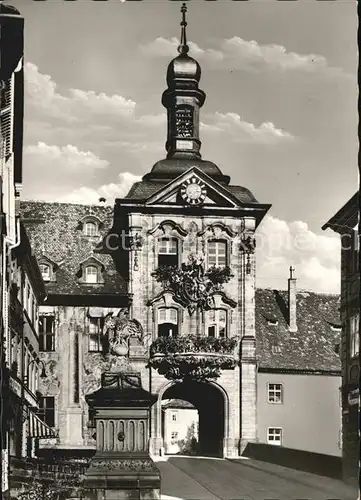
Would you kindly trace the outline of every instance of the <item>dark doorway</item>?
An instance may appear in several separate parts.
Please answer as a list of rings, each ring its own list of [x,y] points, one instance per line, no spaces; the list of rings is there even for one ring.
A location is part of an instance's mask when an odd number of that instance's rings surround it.
[[[212,384],[190,381],[180,383],[176,383],[164,392],[163,399],[171,400],[175,399],[187,401],[193,405],[198,411],[199,423],[198,434],[197,455],[204,456],[223,457],[223,441],[225,433],[224,424],[225,415],[224,410],[225,401],[222,392]]]

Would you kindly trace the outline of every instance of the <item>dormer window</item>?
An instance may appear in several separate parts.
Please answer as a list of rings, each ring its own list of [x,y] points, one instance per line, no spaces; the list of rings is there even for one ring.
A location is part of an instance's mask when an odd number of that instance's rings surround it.
[[[93,265],[90,265],[85,267],[85,279],[86,283],[97,283],[98,281],[98,269],[97,267]]]
[[[86,222],[84,225],[84,234],[91,237],[93,236],[97,236],[98,232],[98,228],[95,222]]]
[[[42,277],[44,281],[50,281],[51,277],[51,272],[50,265],[44,263],[39,265],[40,270]]]
[[[98,217],[91,215],[87,215],[80,220],[79,223],[78,229],[82,230],[83,235],[87,237],[95,237],[99,236],[99,231],[103,228],[103,224],[98,218]]]
[[[44,282],[53,282],[57,279],[56,278],[55,274],[58,268],[58,265],[49,259],[44,255],[39,259],[39,264],[38,262],[40,272]]]
[[[85,284],[100,284],[104,283],[104,279],[103,274],[104,270],[104,266],[101,261],[92,256],[80,263],[79,270],[77,274],[80,283]]]

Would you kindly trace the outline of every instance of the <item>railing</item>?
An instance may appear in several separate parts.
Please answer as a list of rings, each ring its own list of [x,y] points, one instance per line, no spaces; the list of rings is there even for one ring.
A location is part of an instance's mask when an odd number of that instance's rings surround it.
[[[178,337],[158,338],[151,346],[148,367],[157,369],[159,373],[171,380],[182,380],[189,379],[199,381],[218,378],[223,370],[228,369],[232,369],[236,366],[238,338],[226,338],[198,337],[191,335]]]
[[[80,478],[87,470],[89,463],[86,459],[79,461],[51,461],[47,459],[24,457],[18,457],[10,456],[10,476],[30,477],[34,479],[39,479],[43,480],[56,481],[60,479],[72,480],[76,483],[79,482]]]
[[[161,337],[152,343],[150,350],[150,356],[162,354],[168,355],[170,354],[193,353],[228,355],[233,353],[237,345],[238,339],[237,337],[229,338],[199,337],[192,335],[184,335],[186,336],[174,337]]]

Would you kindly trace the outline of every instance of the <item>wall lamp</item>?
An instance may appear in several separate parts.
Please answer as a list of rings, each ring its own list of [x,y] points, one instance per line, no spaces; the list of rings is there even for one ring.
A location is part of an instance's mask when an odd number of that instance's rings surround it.
[[[38,360],[34,359],[28,364],[28,371],[32,363],[42,364],[42,369],[40,374],[40,378],[47,378],[47,376],[44,362],[42,360]]]

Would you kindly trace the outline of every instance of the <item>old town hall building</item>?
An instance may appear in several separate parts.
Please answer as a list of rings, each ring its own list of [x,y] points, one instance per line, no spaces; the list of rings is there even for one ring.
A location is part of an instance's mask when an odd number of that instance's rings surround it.
[[[206,96],[199,86],[201,71],[199,64],[188,55],[184,6],[179,54],[167,67],[167,87],[161,99],[168,116],[166,158],[158,161],[144,177],[133,185],[125,198],[117,199],[112,208],[102,203],[89,206],[72,204],[25,201],[21,203],[21,216],[42,274],[47,294],[39,310],[39,355],[46,368],[46,376],[39,381],[40,415],[57,437],[37,440],[35,454],[47,456],[93,455],[97,439],[107,451],[114,446],[130,452],[141,450],[148,438],[143,422],[134,422],[131,418],[110,423],[108,428],[97,427],[86,397],[100,387],[102,374],[128,372],[128,383],[136,385],[140,374],[142,387],[157,397],[151,409],[149,441],[151,454],[164,453],[162,401],[186,401],[198,410],[198,450],[202,455],[235,456],[241,454],[249,443],[260,439],[269,444],[279,444],[314,451],[315,435],[321,436],[329,454],[338,454],[340,413],[338,392],[340,369],[339,357],[333,348],[338,342],[337,297],[317,298],[316,294],[296,295],[296,281],[291,271],[288,294],[255,289],[255,234],[270,205],[258,202],[248,189],[235,185],[214,163],[201,159],[200,112]],[[325,414],[316,406],[303,418],[316,386],[329,406],[329,425],[321,425]],[[306,398],[291,399],[301,389]],[[290,421],[281,423],[281,408]],[[114,440],[120,434],[125,436],[121,444]],[[257,415],[258,406],[263,412],[260,419]],[[309,428],[317,431],[308,438]],[[302,431],[298,429],[298,413]],[[258,429],[258,420],[264,428]]]

